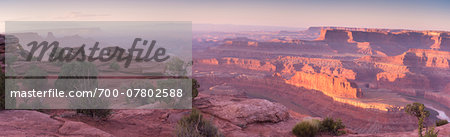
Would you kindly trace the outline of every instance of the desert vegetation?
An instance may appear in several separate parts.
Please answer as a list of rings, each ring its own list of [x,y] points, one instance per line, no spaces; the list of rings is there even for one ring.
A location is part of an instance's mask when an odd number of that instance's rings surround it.
[[[417,102],[416,102],[415,103],[406,105],[405,110],[405,112],[417,118],[418,120],[418,136],[420,137],[432,137],[437,136],[439,131],[435,132],[433,126],[429,131],[427,127],[427,129],[425,132],[425,136],[422,133],[424,126],[424,121],[428,116],[429,118],[430,112],[426,110],[425,109],[425,105]]]
[[[192,111],[190,115],[184,117],[180,120],[178,122],[176,130],[176,133],[175,133],[177,137],[223,137],[223,136],[215,126],[209,121],[204,119],[202,115],[199,110],[195,109],[192,109]]]
[[[5,78],[4,73],[1,73],[0,80],[1,85],[0,90],[0,110],[4,110],[5,108]]]
[[[73,90],[91,90],[98,87],[98,82],[96,77],[98,74],[97,68],[94,64],[86,62],[74,62],[63,65],[56,81],[55,82],[55,87],[62,90],[66,91]],[[109,104],[107,101],[101,98],[95,99],[85,98],[81,98],[77,98],[69,102],[71,108],[90,108],[88,109],[76,109],[76,112],[79,113],[84,114],[88,116],[102,118],[107,118],[111,113],[111,109],[103,109],[108,108]],[[60,77],[77,77],[77,79],[65,79]]]
[[[120,69],[120,65],[115,61],[113,61],[109,66],[110,69],[117,71]]]
[[[437,137],[439,132],[440,131],[436,131],[435,133],[435,127],[431,127],[430,129],[427,128],[425,132],[424,137]]]
[[[308,121],[303,121],[299,123],[296,125],[295,126],[292,131],[294,135],[296,135],[298,137],[313,137],[317,135],[319,131],[320,125],[320,121],[318,120],[310,120]]]
[[[440,126],[448,124],[448,121],[446,120],[440,120],[436,121],[435,125],[438,126]]]
[[[136,80],[134,81],[133,81],[127,86],[122,87],[123,90],[132,89],[154,89],[153,83],[152,83],[145,81],[140,80]],[[138,96],[136,97],[130,98],[126,98],[127,103],[137,103],[139,105],[144,105],[148,104],[153,103],[156,101],[154,98],[150,98]]]
[[[48,79],[44,79],[46,78],[42,79],[29,79],[23,80],[23,85],[29,89],[35,89],[39,90],[43,89],[46,85],[48,81]],[[45,77],[48,75],[46,71],[40,68],[35,65],[31,65],[29,69],[25,74],[24,76],[27,77],[34,77],[38,76],[41,77]]]
[[[344,135],[346,132],[342,130],[346,127],[345,126],[340,119],[335,120],[331,118],[328,117],[320,121],[316,119],[308,120],[303,121],[299,123],[292,129],[292,133],[298,137],[313,137],[319,134],[327,134],[335,136]]]
[[[335,120],[329,117],[328,117],[326,118],[320,122],[320,131],[323,132],[328,133],[332,135],[336,135],[336,136],[345,134],[345,131],[340,130],[346,128],[341,119],[339,119]]]
[[[198,96],[198,89],[200,88],[200,84],[199,83],[196,79],[192,79],[192,97],[193,99]]]
[[[15,107],[16,105],[15,98],[11,98],[9,92],[6,91],[9,91],[14,90],[19,88],[17,85],[16,80],[14,79],[10,79],[6,80],[5,77],[5,73],[2,72],[0,78],[1,87],[0,88],[0,110],[3,110],[7,107],[5,106],[10,106]],[[9,72],[6,72],[12,75],[15,75],[15,71],[10,68],[6,67],[5,70]],[[6,100],[7,97],[10,100]]]

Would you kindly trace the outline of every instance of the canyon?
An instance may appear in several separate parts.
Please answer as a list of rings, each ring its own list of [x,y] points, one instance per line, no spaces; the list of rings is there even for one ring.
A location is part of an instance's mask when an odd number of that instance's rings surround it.
[[[193,48],[192,76],[200,83],[199,96],[194,99],[192,107],[196,108],[226,136],[293,136],[291,128],[301,120],[331,118],[341,119],[346,126],[347,136],[410,136],[416,134],[417,122],[416,118],[405,113],[404,105],[419,101],[427,106],[430,116],[425,122],[427,126],[432,126],[437,119],[448,119],[450,112],[450,32],[440,31],[423,31],[391,29],[352,28],[342,27],[311,27],[303,31],[233,32],[194,32],[192,40]],[[24,110],[11,110],[1,111],[0,115],[17,115],[9,119],[0,119],[0,128],[10,131],[0,135],[35,135],[42,132],[46,135],[65,136],[77,135],[86,136],[173,136],[178,120],[189,114],[189,110],[115,110],[110,119],[106,121],[99,121],[68,111],[48,111],[43,113]],[[15,40],[3,49],[13,54],[20,55],[27,52]],[[130,73],[125,70],[113,71],[98,62],[99,72],[117,76]],[[437,127],[440,136],[449,136],[450,128],[449,124]],[[39,121],[44,121],[51,124],[46,125],[48,130],[39,127],[26,129],[26,125],[33,125]],[[119,88],[120,83],[130,81],[125,80],[114,83],[101,83],[109,86]],[[11,124],[17,129],[31,132],[23,134],[5,126]],[[23,67],[15,71],[20,74],[24,73]],[[22,115],[30,115],[29,119],[24,119]],[[138,69],[149,71],[150,67]],[[18,60],[25,60],[20,56]],[[164,66],[162,63],[155,66]],[[161,72],[166,69],[161,67]],[[129,129],[135,129],[132,133]]]
[[[299,113],[319,117],[331,116],[342,119],[354,132],[367,134],[411,131],[415,128],[407,123],[414,121],[403,112],[403,107],[407,104],[414,102],[422,102],[431,108],[437,108],[441,114],[450,114],[450,95],[448,91],[450,80],[449,56],[448,41],[450,32],[440,31],[421,31],[407,30],[331,27],[312,27],[304,31],[289,33],[293,34],[302,34],[311,36],[300,39],[288,35],[273,39],[260,38],[251,36],[252,39],[245,37],[226,38],[217,40],[216,44],[195,50],[193,74],[204,86],[203,92],[210,94],[224,94],[266,99],[283,104],[290,109]],[[432,113],[429,124],[438,119],[438,112],[429,108]]]

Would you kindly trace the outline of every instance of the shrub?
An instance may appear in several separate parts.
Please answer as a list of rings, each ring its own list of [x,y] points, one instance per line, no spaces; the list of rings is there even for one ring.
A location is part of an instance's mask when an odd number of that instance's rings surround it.
[[[109,65],[109,68],[114,70],[117,71],[120,69],[120,65],[115,61],[113,62]]]
[[[93,90],[93,89],[98,87],[98,82],[96,78],[98,74],[97,68],[94,64],[87,62],[70,62],[72,63],[64,64],[61,68],[61,70],[59,74],[58,73],[58,78],[55,82],[55,87],[59,90],[67,91],[74,90],[83,90],[81,89],[88,90]],[[60,77],[67,77],[65,76],[76,77],[76,79],[60,79]]]
[[[29,89],[36,89],[40,90],[46,86],[48,81],[47,78],[41,79],[43,78],[38,78],[40,79],[24,79],[23,82],[24,86],[28,88]],[[41,76],[46,77],[48,75],[46,71],[34,65],[30,66],[29,70],[25,73],[25,77]]]
[[[15,109],[16,105],[16,99],[11,97],[10,96],[10,92],[8,91],[20,89],[19,88],[16,83],[16,80],[14,79],[10,79],[6,80],[5,77],[5,73],[1,73],[0,80],[1,85],[0,90],[0,110],[2,110],[6,108],[6,106],[14,107]],[[13,76],[15,76],[16,75],[14,71],[12,69],[6,68],[5,68],[7,72]]]
[[[423,121],[424,123],[425,118],[429,117],[430,114],[429,111],[425,110],[425,108],[424,104],[419,103],[415,102],[417,103],[409,104],[405,107],[405,112],[411,115],[416,117],[418,120],[418,133],[419,137],[422,137]]]
[[[23,109],[30,109],[35,110],[41,112],[43,112],[44,109],[48,109],[49,107],[49,106],[43,103],[43,99],[41,98],[36,98],[32,99],[24,99],[24,101],[22,103],[18,105],[18,108]]]
[[[129,89],[144,89],[147,90],[151,89],[155,89],[155,88],[152,83],[141,80],[135,80],[137,81],[132,81],[129,85],[122,88],[125,91]],[[155,102],[155,98],[143,97],[140,95],[136,96],[132,96],[134,97],[132,98],[126,98],[127,103],[136,103],[140,105],[144,105],[153,103]],[[135,91],[133,90],[133,95],[135,94]]]
[[[111,113],[111,111],[110,109],[106,109],[104,108],[109,108],[110,104],[107,98],[98,98],[82,97],[78,97],[80,98],[75,98],[69,101],[70,108],[75,108],[77,113],[85,114],[86,115],[95,118],[101,118],[105,119],[109,117]]]
[[[72,62],[64,65],[62,67],[57,80],[55,82],[55,87],[59,90],[69,91],[74,90],[82,91],[85,90],[92,90],[98,87],[97,75],[98,75],[97,67],[93,64],[88,62]],[[109,102],[102,98],[93,98],[85,97],[87,98],[80,97],[82,98],[74,98],[73,100],[69,100],[69,104],[71,108],[75,108],[77,113],[81,113],[91,117],[100,118],[107,118],[111,113],[111,109],[102,109],[104,108],[108,108]],[[68,79],[60,78],[67,76],[76,77],[76,79],[70,78],[72,79]]]
[[[318,120],[313,120],[311,121],[303,121],[297,124],[292,130],[293,134],[297,136],[298,137],[314,137],[319,131],[319,124]]]
[[[432,127],[430,130],[426,129],[424,137],[437,137],[438,136],[438,132],[440,131],[435,132],[434,129],[435,131],[435,127]]]
[[[436,121],[436,126],[441,126],[449,123],[448,122],[447,120],[446,120],[440,120]]]
[[[333,135],[341,135],[346,133],[344,132],[339,130],[345,128],[345,126],[340,119],[334,120],[331,118],[328,117],[326,118],[320,122],[320,131],[323,132],[327,132]]]
[[[186,64],[184,61],[177,57],[172,57],[166,64],[166,72],[168,75],[181,76],[185,76],[188,72],[187,73],[187,68],[189,65],[190,64]]]
[[[200,88],[200,84],[199,83],[196,79],[192,79],[192,98],[194,98],[198,96],[198,88]]]
[[[76,112],[79,113],[84,114],[91,117],[98,118],[108,118],[111,114],[112,111],[109,109],[77,109]]]
[[[5,86],[4,88],[5,84],[5,77],[3,72],[0,77],[0,83],[1,81],[0,85],[1,83],[0,92],[0,110],[1,110],[5,109]]]
[[[18,58],[18,56],[14,55],[10,55],[6,54],[5,57],[4,61],[5,59],[5,65],[6,63],[7,67],[11,67],[12,63],[13,65],[15,61],[16,62]]]
[[[224,137],[212,123],[208,121],[203,119],[203,117],[197,109],[193,109],[190,115],[184,117],[179,121],[178,122],[177,126],[176,133],[175,133],[177,137]]]

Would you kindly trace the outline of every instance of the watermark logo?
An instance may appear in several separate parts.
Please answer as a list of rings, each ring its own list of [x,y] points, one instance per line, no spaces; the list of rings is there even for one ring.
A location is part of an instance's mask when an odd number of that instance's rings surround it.
[[[9,21],[5,23],[6,28],[5,41],[5,59],[4,68],[5,75],[6,109],[190,109],[192,105],[192,26],[191,22],[161,22],[141,21],[137,22],[93,21],[74,22],[68,21],[57,22],[47,21]]]
[[[150,44],[146,45],[150,42],[147,40],[143,40],[140,38],[135,38],[132,45],[127,54],[126,53],[125,49],[119,47],[111,48],[99,48],[99,42],[95,42],[94,46],[87,49],[91,52],[88,54],[86,53],[85,44],[80,47],[76,49],[69,47],[59,48],[59,41],[53,41],[50,45],[48,41],[43,41],[39,44],[36,40],[31,42],[26,46],[31,46],[31,50],[29,55],[27,56],[26,61],[32,61],[34,55],[38,54],[37,61],[41,61],[45,54],[51,49],[50,56],[48,59],[49,62],[61,61],[70,62],[75,60],[78,61],[84,61],[93,62],[97,60],[104,62],[108,62],[114,59],[118,62],[126,61],[124,67],[128,68],[130,64],[133,59],[139,62],[143,61],[146,62],[151,61],[162,62],[167,60],[171,57],[166,54],[166,49],[162,47],[157,48],[153,51],[154,47],[155,49],[156,40],[152,40]],[[148,47],[144,56],[144,49],[135,47],[141,40],[143,45]],[[35,53],[40,49],[41,53]],[[95,57],[97,50],[99,54]]]

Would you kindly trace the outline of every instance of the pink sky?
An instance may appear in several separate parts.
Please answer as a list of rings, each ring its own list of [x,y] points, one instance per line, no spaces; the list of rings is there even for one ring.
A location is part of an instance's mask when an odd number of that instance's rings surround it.
[[[192,21],[192,23],[254,25],[279,26],[298,27],[305,28],[311,26],[336,26],[357,27],[380,28],[412,29],[421,30],[450,30],[450,13],[449,9],[450,5],[448,1],[401,1],[403,0],[394,1],[374,0],[376,1],[360,0],[356,0],[326,1],[322,0],[316,1],[268,1],[262,0],[240,1],[204,1],[200,0],[186,1],[133,1],[93,1],[83,0],[70,2],[50,0],[40,1],[7,0],[0,3],[0,32],[4,32],[4,21],[88,21],[92,20],[97,21]]]

